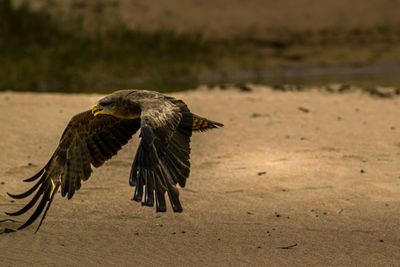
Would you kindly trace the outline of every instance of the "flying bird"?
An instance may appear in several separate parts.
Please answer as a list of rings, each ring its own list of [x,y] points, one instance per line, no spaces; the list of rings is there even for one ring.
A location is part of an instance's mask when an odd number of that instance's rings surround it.
[[[129,179],[129,184],[135,187],[133,200],[140,202],[146,206],[156,206],[156,210],[160,212],[166,211],[165,192],[168,195],[173,211],[178,212],[182,211],[177,184],[184,187],[190,171],[190,139],[192,132],[203,131],[223,126],[223,124],[206,119],[191,113],[186,104],[182,101],[153,91],[139,90],[119,90],[99,100],[91,109],[75,115],[69,122],[62,135],[58,146],[49,161],[38,173],[23,181],[30,182],[38,180],[32,188],[21,194],[8,194],[11,198],[18,199],[25,198],[36,192],[35,196],[21,210],[7,214],[11,216],[15,216],[23,214],[29,210],[38,202],[36,209],[26,222],[17,229],[20,230],[30,225],[43,213],[42,217],[36,231],[40,228],[56,193],[61,189],[61,195],[71,199],[76,191],[80,189],[82,181],[86,181],[91,175],[92,167],[99,167],[117,153],[140,128],[140,142],[132,166]]]

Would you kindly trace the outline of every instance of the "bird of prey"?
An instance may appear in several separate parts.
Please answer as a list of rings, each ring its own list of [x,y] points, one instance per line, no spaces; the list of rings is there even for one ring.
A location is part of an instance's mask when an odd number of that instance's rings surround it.
[[[21,194],[7,194],[14,199],[23,199],[36,192],[34,196],[21,210],[7,214],[11,216],[21,215],[26,212],[39,202],[36,209],[31,216],[18,230],[22,229],[30,225],[43,213],[41,220],[36,231],[38,231],[43,221],[56,193],[61,189],[61,196],[67,196],[69,200],[81,186],[81,180],[86,181],[90,177],[92,170],[91,166],[99,167],[118,152],[140,128],[140,142],[132,166],[129,179],[130,185],[135,187],[133,200],[140,202],[146,206],[153,206],[156,202],[156,210],[162,212],[166,211],[165,193],[167,193],[173,210],[178,213],[182,211],[177,184],[184,187],[190,171],[190,138],[193,132],[206,130],[223,126],[223,124],[206,119],[191,113],[184,102],[157,92],[142,90],[120,90],[99,100],[91,109],[75,115],[68,124],[62,135],[58,146],[49,161],[38,173],[23,181],[30,182],[38,180],[32,188]]]

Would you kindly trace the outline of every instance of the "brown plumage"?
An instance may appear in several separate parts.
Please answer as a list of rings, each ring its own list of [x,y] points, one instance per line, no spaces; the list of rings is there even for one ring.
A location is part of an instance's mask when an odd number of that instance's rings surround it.
[[[133,162],[129,181],[131,186],[135,186],[133,200],[142,202],[142,205],[151,206],[156,202],[157,211],[166,211],[165,192],[168,194],[173,210],[177,212],[182,212],[177,184],[184,187],[190,171],[190,138],[193,131],[202,131],[223,126],[222,124],[205,119],[191,113],[184,102],[155,92],[140,90],[121,90],[103,98],[92,109],[78,114],[73,117],[62,134],[59,144],[49,161],[39,172],[32,177],[23,181],[30,182],[38,180],[34,186],[26,192],[18,195],[9,194],[12,198],[21,199],[27,197],[37,191],[31,201],[19,211],[7,214],[11,216],[21,215],[29,210],[41,199],[36,209],[31,216],[18,230],[22,229],[30,225],[43,213],[41,220],[37,228],[39,230],[56,193],[61,187],[61,196],[67,196],[69,200],[81,186],[81,180],[86,181],[90,177],[92,170],[91,166],[99,167],[119,151],[140,128],[141,130],[141,140]]]

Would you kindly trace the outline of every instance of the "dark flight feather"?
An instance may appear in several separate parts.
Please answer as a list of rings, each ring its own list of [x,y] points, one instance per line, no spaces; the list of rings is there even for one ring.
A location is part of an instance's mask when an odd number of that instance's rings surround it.
[[[133,120],[121,119],[108,115],[93,116],[90,109],[73,117],[64,131],[58,147],[47,165],[35,175],[25,181],[30,182],[40,179],[33,187],[24,193],[16,195],[8,194],[13,198],[19,199],[27,197],[36,191],[36,193],[32,200],[19,211],[7,214],[11,216],[15,216],[23,214],[33,207],[38,201],[42,197],[35,211],[25,224],[18,229],[22,229],[28,226],[36,220],[46,207],[45,212],[37,229],[39,229],[51,204],[57,190],[61,187],[61,196],[67,196],[69,200],[81,186],[81,180],[87,180],[92,171],[90,164],[96,167],[100,166],[108,159],[117,153],[120,148],[128,142],[131,137],[140,127],[140,119]],[[121,134],[120,138],[116,139],[110,132],[118,129]],[[108,136],[112,136],[112,145],[105,145]],[[105,139],[104,143],[101,138]],[[54,182],[54,186],[50,185]]]
[[[27,191],[21,194],[15,195],[8,193],[7,194],[11,197],[15,199],[20,199],[25,198],[32,194],[42,183],[43,181],[46,177],[44,174],[41,179],[31,188]]]
[[[34,181],[40,177],[43,173],[45,169],[46,168],[42,168],[39,172],[30,178],[24,180],[24,182],[30,182]]]
[[[148,121],[142,122],[141,140],[132,168],[130,179],[130,184],[137,187],[134,194],[133,200],[140,201],[142,200],[143,189],[138,189],[138,186],[145,186],[145,199],[142,205],[151,206],[155,205],[153,199],[148,197],[155,194],[157,211],[166,211],[165,200],[165,193],[167,190],[172,207],[175,212],[182,212],[182,207],[179,198],[179,191],[175,186],[178,182],[183,188],[189,175],[190,161],[189,163],[190,145],[190,138],[192,133],[193,115],[182,101],[176,101],[177,110],[169,116],[173,118],[180,118],[179,121],[172,120],[172,122],[163,124],[159,123],[157,128],[152,128],[151,125],[155,125],[155,122]],[[147,111],[142,110],[142,114]],[[158,181],[154,182],[155,178]]]

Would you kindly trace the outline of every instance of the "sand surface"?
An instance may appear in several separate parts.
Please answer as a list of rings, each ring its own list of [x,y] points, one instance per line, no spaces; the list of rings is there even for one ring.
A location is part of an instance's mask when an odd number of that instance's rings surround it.
[[[251,92],[241,92],[237,90],[199,90],[173,94],[185,101],[193,112],[225,124],[223,129],[193,135],[192,141],[192,169],[186,188],[181,189],[181,199],[184,209],[182,214],[160,213],[130,200],[134,189],[128,185],[129,172],[138,141],[137,136],[115,157],[93,173],[71,200],[57,196],[40,231],[34,234],[36,224],[22,231],[0,235],[0,266],[136,266],[205,266],[323,266],[381,266],[398,265],[400,257],[400,98],[378,99],[357,91],[341,94],[332,94],[315,90],[304,92],[279,92],[258,86]],[[38,94],[2,92],[0,98],[0,230],[17,228],[27,217],[13,217],[16,221],[7,221],[3,211],[16,211],[27,201],[11,201],[6,192],[18,193],[29,187],[21,181],[37,172],[49,159],[66,124],[73,115],[92,106],[101,95]]]

